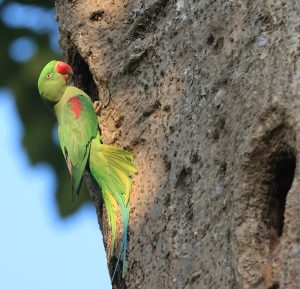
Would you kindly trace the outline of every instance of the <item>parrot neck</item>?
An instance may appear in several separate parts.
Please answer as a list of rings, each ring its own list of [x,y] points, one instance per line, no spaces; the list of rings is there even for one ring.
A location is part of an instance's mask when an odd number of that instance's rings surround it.
[[[64,80],[60,79],[50,82],[45,82],[41,88],[40,91],[41,96],[45,99],[47,103],[51,102],[54,104],[58,102],[62,97],[64,94],[67,87],[67,86]]]
[[[66,92],[66,88],[65,90],[62,96],[59,100],[54,106],[54,111],[56,115],[58,122],[60,122],[59,115],[60,117],[60,112],[62,111],[64,106],[67,102],[70,97],[69,97],[67,93],[64,93]]]

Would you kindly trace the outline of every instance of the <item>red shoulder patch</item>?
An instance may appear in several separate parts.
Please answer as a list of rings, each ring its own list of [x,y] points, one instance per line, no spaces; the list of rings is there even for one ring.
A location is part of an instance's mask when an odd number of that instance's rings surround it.
[[[76,120],[78,117],[79,119],[82,109],[82,105],[80,101],[78,96],[73,96],[75,97],[71,97],[67,102],[72,104],[71,110],[74,112]]]

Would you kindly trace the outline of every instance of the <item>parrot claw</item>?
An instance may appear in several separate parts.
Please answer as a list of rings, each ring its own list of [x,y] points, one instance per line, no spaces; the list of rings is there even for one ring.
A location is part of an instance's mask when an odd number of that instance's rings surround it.
[[[93,104],[95,112],[99,117],[102,109],[102,102],[100,101],[95,101]]]

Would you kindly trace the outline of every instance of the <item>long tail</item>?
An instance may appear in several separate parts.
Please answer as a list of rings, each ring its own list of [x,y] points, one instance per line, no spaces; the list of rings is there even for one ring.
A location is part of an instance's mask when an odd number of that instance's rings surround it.
[[[124,277],[126,268],[126,258],[127,234],[129,219],[129,200],[132,184],[131,176],[138,171],[133,162],[133,156],[130,152],[107,145],[101,144],[98,137],[92,140],[91,146],[89,162],[90,169],[92,174],[101,188],[104,201],[107,210],[109,223],[111,230],[111,254],[113,254],[116,234],[117,214],[119,206],[123,224],[123,239],[121,251],[123,254],[123,260],[122,277]]]

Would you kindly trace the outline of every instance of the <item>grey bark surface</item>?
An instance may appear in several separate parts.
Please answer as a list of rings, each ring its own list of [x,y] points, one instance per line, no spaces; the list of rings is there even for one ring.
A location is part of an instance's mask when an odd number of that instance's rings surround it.
[[[297,162],[300,152],[299,142],[300,124],[300,2],[296,0],[285,1],[271,0],[252,1],[192,0],[121,0],[69,1],[57,0],[56,4],[61,36],[61,45],[67,59],[74,66],[76,84],[86,91],[94,100],[100,99],[103,104],[101,127],[104,143],[128,148],[134,152],[139,172],[134,178],[134,188],[130,199],[131,209],[126,279],[114,282],[114,288],[168,289],[245,288],[253,289],[300,288],[300,171]],[[109,248],[109,237],[106,230],[105,237]]]

